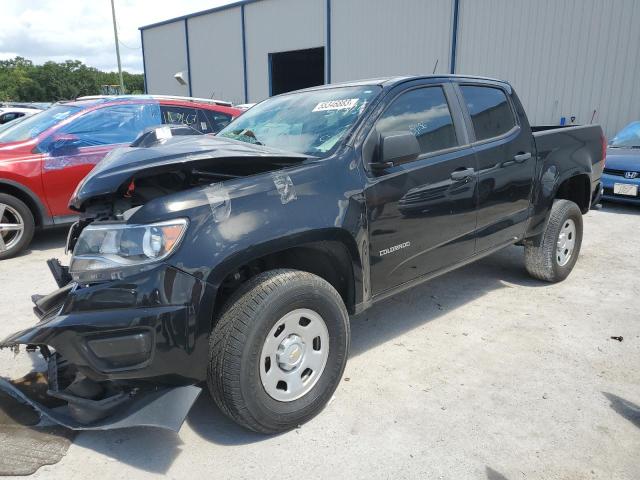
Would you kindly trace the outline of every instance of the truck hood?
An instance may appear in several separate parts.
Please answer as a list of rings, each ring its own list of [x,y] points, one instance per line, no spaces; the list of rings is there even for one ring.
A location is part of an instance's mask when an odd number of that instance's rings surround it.
[[[260,163],[272,166],[276,169],[299,163],[310,157],[305,155],[234,140],[228,138],[200,135],[196,136],[178,136],[170,138],[160,144],[148,147],[125,147],[114,150],[91,171],[78,186],[70,201],[69,207],[80,212],[85,202],[92,198],[111,195],[128,186],[133,179],[149,176],[165,171],[181,169],[188,170],[196,168],[206,168],[210,170],[217,165],[221,166],[245,161],[253,164]]]
[[[640,149],[626,148],[613,148],[609,147],[607,150],[606,165],[606,169],[622,170],[629,171],[640,171]]]

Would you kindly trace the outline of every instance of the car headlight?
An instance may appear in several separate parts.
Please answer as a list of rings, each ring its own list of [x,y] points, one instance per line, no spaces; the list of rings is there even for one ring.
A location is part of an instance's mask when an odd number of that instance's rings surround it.
[[[89,224],[81,233],[74,248],[69,270],[74,280],[83,283],[120,279],[133,274],[152,268],[153,264],[169,256],[178,246],[188,226],[188,219],[181,218],[152,224],[135,225],[111,223]]]

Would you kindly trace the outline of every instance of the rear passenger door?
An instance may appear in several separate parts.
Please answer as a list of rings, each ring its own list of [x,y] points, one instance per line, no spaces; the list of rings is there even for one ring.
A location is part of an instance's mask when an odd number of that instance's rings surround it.
[[[523,114],[518,114],[519,103],[512,98],[509,90],[493,84],[465,84],[459,86],[461,102],[466,110],[466,118],[478,164],[478,218],[476,251],[480,253],[484,251],[512,241],[523,236],[529,214],[529,208],[535,168],[535,163],[532,134]]]
[[[363,156],[366,166],[375,157],[380,135],[392,132],[410,132],[416,136],[421,148],[421,155],[414,161],[391,166],[381,171],[370,171],[369,181],[364,191],[369,225],[371,291],[376,295],[432,272],[445,268],[473,255],[474,251],[476,220],[476,161],[474,153],[468,142],[455,90],[450,84],[441,85],[424,82],[410,88],[403,86],[382,112],[368,135],[363,148]]]

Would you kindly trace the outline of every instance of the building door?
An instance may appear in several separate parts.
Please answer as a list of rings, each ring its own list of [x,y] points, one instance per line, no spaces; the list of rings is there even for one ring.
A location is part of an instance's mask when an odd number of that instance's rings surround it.
[[[324,84],[325,77],[324,68],[324,47],[310,49],[298,50],[274,53],[269,53],[270,83],[270,95],[276,95],[292,91]]]

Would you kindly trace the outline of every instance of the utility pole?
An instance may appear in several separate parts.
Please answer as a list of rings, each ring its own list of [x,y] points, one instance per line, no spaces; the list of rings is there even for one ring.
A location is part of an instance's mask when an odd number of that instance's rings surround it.
[[[119,45],[118,35],[116,23],[116,15],[115,11],[114,0],[111,0],[111,4],[113,23],[114,34],[118,68],[121,94],[125,93],[124,89],[124,85],[122,73]]]

